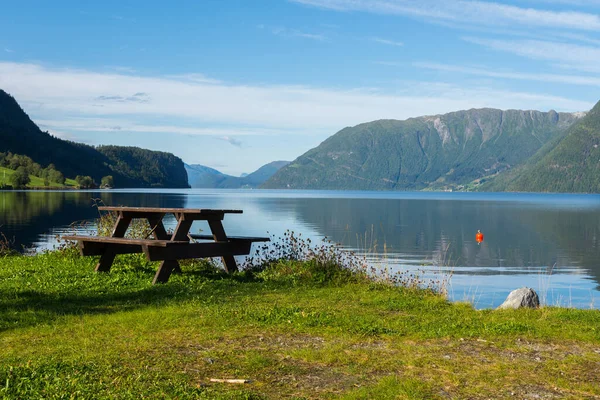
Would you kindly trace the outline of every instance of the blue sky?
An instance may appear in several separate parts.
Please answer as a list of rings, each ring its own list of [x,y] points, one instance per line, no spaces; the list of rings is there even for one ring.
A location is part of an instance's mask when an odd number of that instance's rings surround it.
[[[570,111],[588,111],[600,98],[600,0],[534,0],[516,1],[292,0],[104,1],[100,2],[23,0],[3,3],[0,15],[0,87],[13,95],[40,128],[63,138],[94,144],[130,145],[171,152],[192,164],[203,164],[237,176],[274,160],[292,160],[344,127],[382,118],[399,119],[483,107]]]

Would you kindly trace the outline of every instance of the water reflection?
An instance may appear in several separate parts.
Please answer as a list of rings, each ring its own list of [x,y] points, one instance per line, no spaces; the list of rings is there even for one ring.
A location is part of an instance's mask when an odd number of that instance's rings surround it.
[[[523,207],[517,203],[506,204],[502,202],[492,201],[482,203],[461,201],[386,199],[308,199],[302,202],[295,202],[295,208],[299,218],[348,246],[361,248],[375,246],[375,252],[382,252],[384,244],[389,257],[411,255],[421,257],[430,257],[437,262],[445,259],[458,266],[473,267],[518,267],[561,266],[596,266],[600,263],[598,239],[600,235],[600,208],[569,209],[545,208],[543,204],[533,207]],[[475,241],[475,233],[479,228],[484,232],[486,240],[479,246]]]
[[[588,307],[592,296],[600,297],[600,196],[560,195],[437,193],[249,191],[237,190],[142,190],[136,191],[0,192],[0,231],[16,239],[19,245],[40,244],[47,247],[53,243],[52,234],[65,232],[71,222],[95,219],[98,211],[91,206],[97,198],[107,205],[206,208],[241,208],[245,214],[225,217],[224,225],[230,234],[248,235],[281,234],[288,228],[315,239],[326,236],[348,248],[364,250],[371,256],[386,258],[385,265],[395,269],[420,268],[438,271],[440,267],[453,271],[453,298],[477,299],[484,306],[491,306],[502,300],[508,290],[525,285],[546,290],[549,298],[553,289],[577,306]],[[478,228],[485,233],[485,241],[479,246],[474,239]],[[207,230],[199,222],[192,230]],[[174,220],[167,220],[167,225],[174,224]]]
[[[57,226],[64,229],[70,225],[97,218],[98,214],[94,204],[143,206],[154,207],[185,207],[185,198],[180,195],[157,193],[151,196],[147,196],[142,193],[132,193],[81,191],[0,191],[0,231],[10,239],[14,241],[17,248],[34,246],[39,243],[40,234],[44,236],[48,248],[53,242],[52,233]]]

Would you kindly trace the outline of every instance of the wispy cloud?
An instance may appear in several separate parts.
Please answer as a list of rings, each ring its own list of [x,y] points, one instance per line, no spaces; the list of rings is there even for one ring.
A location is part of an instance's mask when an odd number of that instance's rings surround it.
[[[374,61],[373,63],[375,64],[387,66],[402,66],[406,65],[406,62],[388,61]]]
[[[390,15],[401,15],[424,19],[429,19],[445,21],[467,22],[479,25],[511,26],[516,24],[529,27],[533,26],[566,29],[600,31],[600,17],[596,14],[574,11],[561,11],[547,10],[503,4],[492,2],[456,0],[423,0],[419,2],[408,0],[290,0],[296,3],[338,11],[346,11],[365,12]]]
[[[600,86],[600,78],[588,76],[566,75],[542,73],[527,73],[503,71],[496,71],[492,69],[462,66],[456,66],[452,65],[435,63],[418,62],[413,64],[414,67],[447,72],[452,72],[487,77],[519,80],[549,82],[575,85],[596,86]]]
[[[0,62],[0,86],[15,97],[24,107],[36,122],[42,123],[50,129],[65,132],[104,132],[121,135],[131,132],[151,132],[171,134],[208,135],[219,137],[238,137],[242,135],[327,135],[345,126],[383,118],[403,119],[426,114],[434,114],[475,107],[516,108],[571,111],[589,110],[593,104],[588,101],[539,93],[517,92],[482,86],[464,87],[436,82],[420,82],[409,85],[404,83],[396,91],[369,88],[339,89],[292,85],[238,85],[223,83],[201,83],[159,76],[153,77],[69,69],[54,69],[32,64]],[[147,99],[148,101],[131,101],[126,99]]]
[[[534,3],[541,4],[539,3],[552,4],[561,4],[573,6],[581,6],[596,7],[600,7],[600,0],[529,0],[530,3]]]
[[[585,46],[568,43],[537,40],[514,40],[494,39],[474,37],[464,37],[463,40],[499,51],[507,52],[532,59],[555,62],[570,65],[572,69],[580,70],[584,70],[592,68],[597,68],[600,62],[600,47]]]
[[[279,134],[300,134],[302,131],[292,129],[285,131],[278,129],[243,127],[216,127],[204,128],[173,124],[169,125],[161,124],[145,124],[139,121],[135,117],[127,119],[121,116],[112,117],[101,117],[91,116],[89,117],[74,117],[63,119],[56,119],[36,118],[35,121],[42,129],[57,129],[61,131],[99,132],[110,133],[147,133],[178,134],[192,136],[213,136],[221,138],[236,136],[273,136]]]
[[[137,72],[137,70],[133,68],[124,66],[109,66],[106,68],[119,72],[124,73],[128,73],[132,74]]]
[[[324,35],[320,34],[315,34],[303,32],[302,31],[292,30],[291,33],[292,36],[297,37],[304,38],[321,41],[326,41],[327,39]]]
[[[240,147],[241,148],[243,144],[241,141],[235,138],[228,136],[223,136],[218,138],[218,139],[225,141],[236,147]]]
[[[197,73],[191,73],[189,74],[169,75],[168,78],[195,83],[210,84],[218,84],[222,81],[207,77],[206,75]]]
[[[590,44],[599,45],[600,45],[600,40],[592,38],[588,36],[582,34],[565,32],[560,32],[562,33],[556,33],[554,36],[560,39],[564,39],[576,41]],[[547,35],[545,39],[548,39]]]
[[[134,102],[145,103],[151,100],[148,94],[143,92],[138,92],[130,96],[124,96],[114,95],[110,96],[102,95],[95,98],[96,101],[103,102]]]
[[[302,38],[314,40],[319,41],[328,41],[328,37],[323,34],[311,33],[295,29],[290,29],[286,27],[279,26],[275,27],[269,27],[262,24],[258,24],[256,28],[263,29],[268,29],[273,34],[277,36]]]
[[[14,53],[14,51],[12,49],[8,48],[4,48],[4,51],[8,53]]]
[[[404,46],[404,43],[399,41],[395,41],[387,39],[385,39],[377,37],[372,37],[371,40],[378,43],[394,46],[398,46],[399,47]]]

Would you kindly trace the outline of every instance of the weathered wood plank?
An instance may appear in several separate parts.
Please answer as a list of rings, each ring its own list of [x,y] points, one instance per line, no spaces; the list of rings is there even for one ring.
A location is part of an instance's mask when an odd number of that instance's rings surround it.
[[[177,208],[165,208],[143,207],[132,207],[110,206],[100,206],[97,210],[106,211],[128,212],[135,213],[172,213],[195,214],[211,214],[232,213],[239,214],[243,213],[243,210],[235,209],[199,209]]]
[[[174,245],[168,247],[142,246],[144,252],[149,261],[172,260],[216,257],[240,255],[246,255],[250,253],[251,242],[213,242],[211,243],[194,243]]]
[[[142,245],[136,244],[122,244],[85,241],[80,241],[79,244],[80,252],[82,256],[91,256],[100,255],[104,254],[108,246],[112,247],[112,250],[116,255],[121,254],[128,254],[143,253]]]
[[[262,242],[267,242],[271,239],[267,237],[256,237],[234,236],[227,236],[227,241],[239,241]],[[189,234],[188,236],[193,239],[206,240],[214,240],[214,235],[198,234]]]
[[[194,219],[186,219],[184,213],[175,213],[178,223],[170,239],[172,242],[177,241],[183,241],[188,244],[190,239],[189,240],[188,234]],[[181,268],[176,258],[168,260],[163,258],[152,283],[161,282],[167,282],[172,272],[181,273]],[[145,249],[150,248],[147,245],[144,249],[145,253],[149,254]],[[222,218],[223,214],[219,214],[219,218]]]
[[[152,233],[155,239],[160,240],[170,240],[172,236],[168,234],[162,222],[165,214],[163,213],[157,213],[153,215],[148,217],[147,217]]]
[[[114,261],[116,254],[115,249],[109,246],[104,248],[104,252],[102,253],[99,261],[95,269],[96,272],[109,272]],[[131,218],[123,216],[124,215],[120,214],[119,215],[116,222],[112,232],[112,236],[116,238],[123,238],[131,222]]]
[[[166,240],[148,239],[123,238],[117,237],[89,236],[63,236],[63,239],[69,240],[86,242],[107,243],[113,244],[134,245],[145,245],[154,246],[165,247],[176,244],[185,244],[189,242],[187,240],[177,241]]]
[[[172,273],[175,272],[176,268],[180,269],[178,262],[175,260],[164,260],[159,267],[156,273],[152,283],[154,284],[159,283],[166,283],[169,279]],[[148,253],[147,249],[150,247],[146,246],[143,248],[148,258]]]
[[[217,242],[224,242],[229,241],[223,227],[221,221],[208,221],[211,232],[216,243]],[[236,261],[233,255],[224,253],[222,255],[222,259],[226,272],[230,273],[234,272],[238,270]],[[240,245],[248,246],[248,251],[244,254],[248,254],[250,250],[251,243],[247,242],[239,242]]]

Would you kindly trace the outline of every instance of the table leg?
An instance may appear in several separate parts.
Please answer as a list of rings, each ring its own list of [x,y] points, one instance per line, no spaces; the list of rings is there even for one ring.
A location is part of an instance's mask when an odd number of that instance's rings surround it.
[[[226,241],[228,240],[221,221],[219,220],[209,220],[208,222],[215,241]],[[234,256],[229,255],[227,256],[223,256],[222,258],[226,272],[229,273],[234,272],[238,270],[236,262]]]
[[[157,214],[147,218],[154,237],[159,240],[169,240],[171,239],[168,234],[162,222],[164,214]]]
[[[166,260],[161,262],[154,279],[153,284],[158,282],[162,283],[167,282],[170,276],[173,271],[181,272],[181,270],[178,261],[174,260]],[[178,223],[170,240],[177,241],[189,241],[188,234],[194,220],[186,220],[184,214],[176,215]]]
[[[106,246],[106,250],[104,252],[101,256],[99,261],[95,269],[96,272],[109,272],[116,255],[114,251],[111,246]],[[112,232],[112,237],[124,237],[125,234],[129,226],[131,221],[131,217],[125,217],[120,213],[118,217]]]
[[[152,217],[148,217],[148,221],[152,230],[153,235],[155,239],[160,240],[172,240],[171,236],[167,232],[162,222],[165,214],[158,214]],[[173,272],[180,273],[182,272],[178,262],[176,260],[174,264],[166,276],[166,280],[159,280],[159,282],[166,282],[172,271]],[[165,279],[164,278],[161,274],[161,279]],[[164,274],[168,268],[165,268]],[[157,279],[155,276],[155,281]]]

